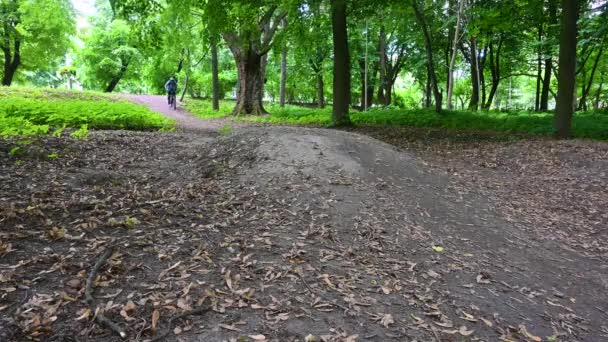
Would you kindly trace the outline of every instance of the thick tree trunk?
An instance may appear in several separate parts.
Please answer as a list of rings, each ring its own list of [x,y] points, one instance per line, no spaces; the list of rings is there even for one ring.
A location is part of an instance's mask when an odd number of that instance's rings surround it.
[[[442,113],[442,95],[439,91],[435,69],[432,45],[432,40],[424,15],[420,9],[418,5],[417,0],[410,0],[415,13],[418,22],[422,29],[424,37],[427,59],[427,64],[429,76],[434,97],[435,101],[435,111],[438,113]]]
[[[350,125],[349,109],[350,103],[350,62],[348,42],[347,23],[347,4],[346,0],[331,0],[334,55],[333,109],[332,122],[334,126]]]
[[[232,115],[257,115],[268,114],[263,106],[262,102],[264,82],[263,67],[263,56],[253,51],[250,48],[246,51],[236,48],[232,48],[237,66],[238,76],[238,93],[236,105]]]
[[[479,76],[478,57],[476,41],[476,38],[472,38],[470,42],[470,61],[471,73],[472,93],[468,108],[471,110],[477,110],[479,106]]]
[[[214,111],[219,111],[220,108],[219,103],[220,96],[219,91],[219,76],[218,59],[217,42],[213,41],[211,44],[211,55],[212,77],[212,106]]]
[[[2,48],[4,55],[4,70],[2,82],[2,85],[7,86],[11,86],[15,75],[18,68],[21,64],[20,46],[21,46],[20,40],[15,40],[14,45],[14,54],[12,57],[11,54],[10,44],[7,38],[6,43]]]
[[[457,48],[459,40],[460,29],[461,17],[463,13],[464,0],[457,0],[460,2],[458,4],[457,21],[454,31],[453,43],[451,49],[451,57],[449,63],[448,70],[447,93],[447,106],[449,110],[453,109],[452,101],[454,81],[454,67],[456,59],[457,53]],[[452,3],[453,1],[449,2]]]
[[[378,91],[378,101],[380,105],[386,105],[385,91],[387,78],[386,71],[386,35],[384,26],[381,26],[379,37],[379,46],[378,51],[379,63],[380,79],[380,83]]]
[[[539,111],[547,111],[548,109],[549,96],[550,92],[553,63],[551,53],[547,53],[544,63],[545,67],[542,90],[541,94]],[[557,5],[556,0],[549,0],[549,22],[552,26],[557,23]]]
[[[282,50],[281,63],[280,96],[280,107],[282,108],[285,106],[286,94],[287,69],[287,48],[285,45]]]
[[[577,24],[579,5],[578,0],[562,0],[562,13],[560,43],[559,63],[558,86],[558,93],[556,110],[554,124],[557,138],[566,138],[570,137],[571,122],[572,120],[576,73],[577,39]]]
[[[392,99],[394,82],[389,78],[387,78],[387,80],[385,92],[385,104],[386,106],[390,106],[392,103]]]

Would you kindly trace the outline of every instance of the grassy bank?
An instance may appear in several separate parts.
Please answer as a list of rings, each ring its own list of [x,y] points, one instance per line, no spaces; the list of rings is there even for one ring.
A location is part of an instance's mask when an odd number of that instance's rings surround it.
[[[360,126],[398,126],[440,128],[467,131],[483,131],[522,134],[541,135],[553,135],[553,113],[539,113],[520,111],[516,112],[478,111],[446,111],[443,116],[438,115],[431,110],[378,109],[363,112],[353,111],[350,116],[354,124]],[[287,105],[284,109],[274,104],[269,104],[265,107],[271,114],[266,116],[256,117],[242,117],[238,120],[275,124],[304,125],[323,126],[330,123],[331,115],[331,108],[319,109],[313,109]],[[574,137],[602,140],[608,140],[608,113],[602,112],[579,112],[574,115],[572,132]],[[209,101],[188,100],[187,107],[190,111],[201,118],[215,118],[230,115],[234,102],[222,102],[221,109],[218,113],[213,111]]]
[[[117,96],[91,92],[73,92],[42,89],[12,88],[0,88],[0,136],[47,134],[58,129],[67,128],[112,129],[139,130],[163,130],[173,128],[173,122],[156,113],[149,110],[143,106],[124,101]]]

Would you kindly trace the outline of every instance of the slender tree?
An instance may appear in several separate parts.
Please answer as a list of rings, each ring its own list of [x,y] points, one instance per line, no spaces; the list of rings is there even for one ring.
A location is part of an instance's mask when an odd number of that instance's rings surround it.
[[[332,122],[334,126],[342,126],[351,124],[349,115],[350,99],[350,93],[351,89],[350,84],[350,62],[348,41],[347,20],[347,5],[346,0],[331,0],[332,22],[334,55],[333,108]]]
[[[432,37],[424,14],[419,7],[418,0],[411,0],[411,4],[416,16],[418,22],[423,32],[427,60],[427,64],[429,80],[435,101],[435,111],[438,113],[442,113],[442,95],[439,90],[435,68],[433,53]]]

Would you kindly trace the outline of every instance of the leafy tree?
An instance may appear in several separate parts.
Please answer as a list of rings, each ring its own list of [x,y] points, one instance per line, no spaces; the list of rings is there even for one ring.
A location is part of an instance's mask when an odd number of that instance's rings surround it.
[[[117,86],[122,79],[132,77],[137,74],[139,63],[143,58],[140,52],[134,45],[134,39],[133,34],[127,22],[123,20],[118,19],[110,22],[103,20],[97,22],[90,35],[85,38],[85,46],[79,53],[79,63],[83,65],[85,76],[85,84],[96,89],[102,89],[106,92],[112,92]]]
[[[2,71],[2,85],[10,86],[18,70],[27,71],[34,71],[47,68],[53,64],[57,64],[58,60],[63,57],[72,44],[70,38],[75,32],[74,12],[69,0],[1,0],[0,5],[0,46],[4,59],[4,63]]]

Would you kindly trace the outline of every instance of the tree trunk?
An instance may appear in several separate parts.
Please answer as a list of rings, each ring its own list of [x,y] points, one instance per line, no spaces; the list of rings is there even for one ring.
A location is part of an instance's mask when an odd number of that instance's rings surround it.
[[[482,50],[481,57],[482,58],[478,58],[478,68],[479,84],[481,92],[481,101],[480,101],[482,109],[483,109],[486,102],[486,89],[485,74],[484,72],[485,68],[485,64],[487,56],[487,46]]]
[[[551,53],[547,53],[544,63],[545,67],[542,90],[541,94],[539,111],[548,111],[548,106],[549,96],[551,84],[551,79],[553,70],[553,62],[552,58]],[[557,5],[556,0],[549,0],[549,23],[552,25],[557,23]]]
[[[541,44],[542,40],[543,27],[542,22],[538,28],[538,41],[539,45],[537,53],[537,78],[536,89],[535,106],[535,110],[537,113],[540,109],[540,98],[542,78],[542,48]]]
[[[595,97],[594,105],[594,109],[597,110],[600,108],[600,103],[603,85],[604,83],[604,76],[605,75],[601,74],[600,82]]]
[[[470,57],[471,75],[472,89],[472,93],[468,108],[471,110],[477,110],[479,105],[479,79],[478,56],[477,51],[476,38],[472,38],[470,42],[470,48],[471,52]]]
[[[238,73],[238,92],[236,105],[232,115],[261,115],[267,113],[263,106],[262,101],[264,80],[263,77],[263,56],[255,52],[250,48],[244,49],[231,47],[234,55]]]
[[[425,89],[425,108],[430,108],[432,104],[431,93],[431,79],[429,70],[428,66],[428,62],[427,65],[427,75]]]
[[[280,107],[282,108],[285,106],[286,94],[287,69],[287,46],[284,46],[282,50],[281,63],[280,96]]]
[[[489,96],[487,100],[483,106],[484,110],[489,110],[491,107],[499,85],[500,79],[500,56],[502,48],[503,41],[502,36],[499,40],[498,48],[494,51],[494,45],[491,41],[489,47],[489,52],[490,68],[492,79],[492,84]]]
[[[237,101],[232,115],[260,115],[268,113],[264,109],[262,102],[263,90],[263,57],[248,47],[243,48],[239,47],[231,46],[237,67],[238,77]]]
[[[367,84],[366,77],[367,76],[366,71],[366,59],[364,58],[360,58],[359,61],[359,68],[361,92],[360,97],[360,106],[363,111],[367,110],[366,105],[367,87],[366,89]]]
[[[579,5],[577,0],[562,0],[562,13],[560,43],[559,63],[558,86],[558,93],[556,110],[554,122],[557,138],[566,138],[570,137],[570,133],[573,110],[573,103],[575,87],[576,70],[577,40],[577,24]]]
[[[587,110],[587,98],[591,89],[597,68],[604,49],[604,45],[602,45],[599,50],[593,65],[588,83],[586,88],[583,81],[583,90],[579,104],[579,110],[584,109],[582,110]],[[584,82],[584,77],[583,80]]]
[[[379,60],[380,82],[378,93],[378,101],[380,105],[386,105],[385,91],[386,85],[386,50],[386,35],[384,26],[381,26],[379,37],[379,45],[378,52]]]
[[[415,13],[417,20],[423,31],[424,38],[427,58],[427,64],[430,81],[435,101],[435,111],[438,113],[442,113],[442,95],[439,91],[435,69],[432,46],[432,40],[424,15],[421,11],[418,5],[417,0],[410,0]]]
[[[394,82],[389,78],[387,78],[387,80],[385,92],[385,104],[386,106],[390,106],[392,103],[392,98]]]
[[[447,106],[449,110],[453,109],[452,101],[454,81],[454,67],[456,59],[457,53],[457,49],[459,38],[460,25],[462,13],[463,12],[464,0],[457,0],[459,1],[458,5],[457,20],[456,26],[454,32],[453,42],[451,50],[451,57],[449,63],[448,71],[447,94]]]
[[[183,89],[182,94],[180,98],[180,102],[183,102],[185,97],[185,95],[187,91],[189,84],[190,73],[189,68],[188,69],[186,72],[186,76]]]
[[[212,106],[214,111],[219,111],[220,108],[219,103],[220,94],[219,93],[219,79],[218,62],[218,58],[217,43],[214,39],[211,44],[211,53],[212,75]]]
[[[313,71],[316,75],[317,97],[316,99],[318,108],[325,108],[324,82],[323,73],[322,59],[318,59],[315,61],[311,59],[309,62]]]
[[[347,23],[347,7],[346,0],[331,0],[334,59],[333,108],[332,122],[334,126],[350,125],[349,109],[350,103],[350,62],[348,42]]]
[[[20,49],[21,43],[19,39],[16,39],[14,43],[14,54],[11,59],[11,53],[10,44],[7,38],[5,46],[1,47],[4,53],[4,70],[2,82],[2,85],[7,86],[11,86],[15,75],[18,68],[21,64],[21,60]]]
[[[325,104],[324,85],[324,81],[322,72],[318,72],[320,73],[317,73],[317,98],[318,108],[325,108]]]
[[[129,64],[128,62],[123,64],[122,64],[121,68],[118,74],[114,76],[108,85],[105,90],[106,93],[110,93],[114,91],[116,87],[126,72]]]

